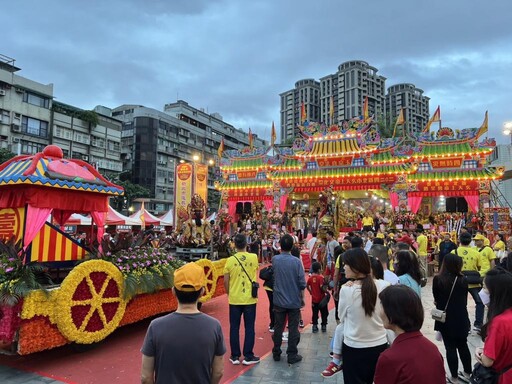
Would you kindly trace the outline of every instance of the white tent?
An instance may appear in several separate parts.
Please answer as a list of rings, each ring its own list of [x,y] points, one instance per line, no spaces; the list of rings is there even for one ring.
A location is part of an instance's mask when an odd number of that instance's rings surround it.
[[[108,225],[127,225],[129,226],[138,225],[140,226],[142,224],[140,220],[130,217],[123,215],[115,210],[111,207],[109,205],[109,210],[107,214],[106,223]]]
[[[172,226],[174,222],[174,210],[172,209],[163,215],[158,217],[158,218],[160,221],[160,225],[165,226]]]
[[[67,221],[65,225],[71,226],[72,225],[91,225],[92,220],[90,216],[86,216],[76,213],[71,215],[71,216]]]
[[[160,219],[156,217],[150,213],[145,209],[144,210],[144,214],[145,224],[148,225],[152,224],[153,225],[160,225]],[[142,211],[140,210],[129,216],[131,217],[130,218],[134,219],[140,222],[141,222],[141,218]]]

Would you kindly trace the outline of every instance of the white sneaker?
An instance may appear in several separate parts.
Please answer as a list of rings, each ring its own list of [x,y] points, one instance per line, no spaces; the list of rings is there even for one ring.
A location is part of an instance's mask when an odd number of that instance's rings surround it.
[[[287,332],[283,332],[282,337],[282,342],[288,342],[288,337],[289,333]]]

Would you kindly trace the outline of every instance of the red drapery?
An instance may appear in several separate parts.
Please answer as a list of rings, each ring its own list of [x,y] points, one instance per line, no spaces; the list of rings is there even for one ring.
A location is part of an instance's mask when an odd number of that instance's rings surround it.
[[[90,213],[93,220],[97,227],[97,239],[99,244],[101,245],[101,241],[104,233],[104,229],[106,217],[106,212],[99,212],[95,211]]]
[[[287,199],[288,199],[288,194],[283,194],[280,198],[280,211],[283,212],[285,211]]]
[[[422,199],[422,197],[418,196],[408,196],[408,206],[409,206],[412,213],[417,213],[420,207]]]
[[[463,197],[466,199],[466,200],[471,210],[475,213],[477,213],[479,209],[479,195],[467,195]]]
[[[23,243],[25,250],[35,237],[41,228],[42,228],[52,211],[52,208],[38,208],[27,204],[26,222]]]
[[[273,199],[266,199],[268,200],[263,200],[264,204],[266,210],[269,211],[272,209],[273,205]]]
[[[54,210],[52,213],[53,218],[57,223],[60,227],[64,226],[74,212],[72,211]]]
[[[399,198],[398,193],[394,192],[390,192],[389,195],[389,197],[393,210],[399,205]]]
[[[228,201],[228,213],[232,220],[233,221],[235,220],[236,210],[236,205],[237,201]]]

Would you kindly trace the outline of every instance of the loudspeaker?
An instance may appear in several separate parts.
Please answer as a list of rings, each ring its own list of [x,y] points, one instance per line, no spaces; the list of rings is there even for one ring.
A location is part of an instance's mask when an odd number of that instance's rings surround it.
[[[453,213],[457,211],[457,198],[453,197],[449,197],[451,198],[446,198],[446,212]]]
[[[252,203],[250,202],[245,202],[244,205],[243,209],[243,213],[248,214],[252,213],[251,212],[252,207]]]
[[[242,202],[237,202],[236,204],[236,208],[235,213],[238,214],[243,214],[244,206]]]

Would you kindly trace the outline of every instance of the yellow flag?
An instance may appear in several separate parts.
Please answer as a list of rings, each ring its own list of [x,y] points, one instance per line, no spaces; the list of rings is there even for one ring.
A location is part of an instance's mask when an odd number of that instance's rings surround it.
[[[476,135],[476,138],[478,138],[488,131],[488,111],[485,112],[485,117],[483,122]]]
[[[405,123],[405,117],[404,110],[402,107],[400,111],[394,127],[394,131],[392,137],[395,137],[396,131],[397,126],[400,125],[404,125]]]
[[[252,150],[254,144],[254,142],[253,144],[254,138],[251,130],[249,127],[249,132],[248,136],[249,146]]]
[[[145,223],[145,209],[144,202],[143,200],[141,206],[141,210],[140,219],[142,224],[141,225],[142,230],[144,230],[146,226]]]
[[[271,139],[271,146],[274,146],[276,139],[276,133],[275,128],[274,121],[272,122]]]
[[[369,116],[368,105],[368,96],[366,96],[364,101],[363,108],[363,117],[364,121],[367,121]]]
[[[306,108],[304,102],[302,102],[301,107],[301,122],[303,122],[307,120],[307,115]]]
[[[218,148],[218,153],[219,161],[222,157],[222,156],[224,149],[224,139],[222,138],[221,142]]]

